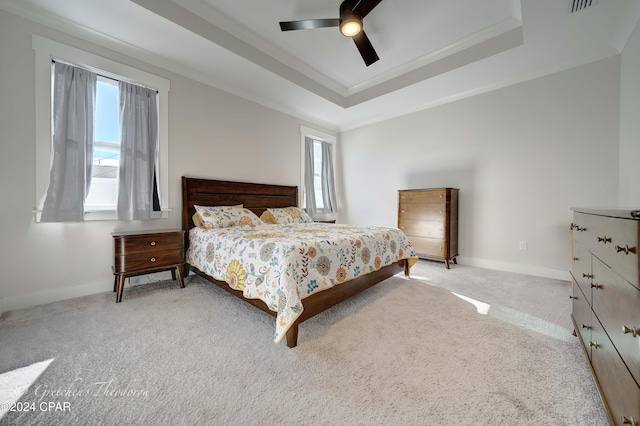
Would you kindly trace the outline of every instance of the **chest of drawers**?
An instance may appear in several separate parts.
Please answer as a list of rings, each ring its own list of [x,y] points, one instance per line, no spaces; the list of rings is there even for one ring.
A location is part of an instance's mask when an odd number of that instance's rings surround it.
[[[458,196],[459,190],[454,188],[441,188],[437,189],[399,190],[398,226],[407,236],[419,257],[432,260],[444,261],[448,270],[450,266],[449,262],[457,263],[454,257],[458,256]]]
[[[142,233],[113,233],[114,263],[113,269],[114,277],[114,292],[116,292],[116,303],[121,303],[125,278],[133,276],[168,270],[172,270],[172,278],[176,281],[176,273],[181,289],[185,287],[182,275],[182,267],[184,263],[184,231],[177,230]]]
[[[638,275],[639,211],[598,210],[574,208],[572,228],[573,240],[572,277],[573,281],[573,295],[572,320],[590,366],[611,423],[617,425],[640,425],[640,283]]]

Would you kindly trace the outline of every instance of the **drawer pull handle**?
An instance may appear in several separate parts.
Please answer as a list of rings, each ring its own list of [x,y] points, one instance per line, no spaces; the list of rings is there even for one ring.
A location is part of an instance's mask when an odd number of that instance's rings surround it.
[[[576,228],[578,226],[573,223],[571,223],[570,226],[570,230],[572,230]]]
[[[583,273],[582,275],[584,278],[588,278],[590,279],[594,277],[592,274]]]
[[[593,284],[591,284],[591,288],[595,289],[597,290],[602,289],[602,285],[595,283]]]
[[[591,329],[591,326],[585,325],[587,324],[583,324],[582,323],[581,328],[589,330]]]
[[[601,237],[597,237],[597,241],[599,242],[603,242],[605,245],[607,242],[609,243],[613,242],[612,241],[611,237],[608,237],[605,236]]]
[[[570,299],[575,300],[573,299],[577,300],[578,298],[574,296],[570,295],[569,298]]]
[[[583,232],[587,230],[586,229],[585,227],[581,227],[577,225],[575,225],[575,230],[579,232]]]
[[[156,262],[156,258],[154,257],[153,257],[149,260],[153,263],[154,262]]]
[[[574,256],[573,261],[577,261],[580,259],[576,257],[575,258]]]
[[[617,253],[618,252],[624,252],[626,256],[627,255],[630,253],[636,253],[636,248],[634,247],[629,248],[626,244],[624,248],[616,245],[615,248]]]
[[[623,324],[622,329],[623,333],[626,334],[631,333],[634,338],[638,336],[640,333],[640,329],[635,328],[637,327],[632,327],[630,328],[624,325]]]
[[[589,344],[589,346],[595,348],[596,350],[599,346],[600,345],[596,342],[590,341]]]
[[[621,416],[622,424],[628,424],[634,426],[636,425],[636,423],[632,417],[627,418],[627,417],[623,415]]]
[[[151,246],[155,246],[156,244],[155,240],[154,242],[153,240],[150,244]]]

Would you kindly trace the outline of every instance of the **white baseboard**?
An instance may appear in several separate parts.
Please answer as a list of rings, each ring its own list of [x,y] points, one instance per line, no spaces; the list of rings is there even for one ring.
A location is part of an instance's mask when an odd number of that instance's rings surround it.
[[[33,293],[4,298],[4,309],[6,312],[64,300],[98,293],[113,290],[113,280],[80,285],[72,286]]]
[[[105,292],[113,290],[114,280],[110,280],[97,282],[54,289],[45,291],[10,297],[0,298],[0,315],[4,312],[27,308],[39,305]],[[145,284],[171,278],[170,272],[166,271],[131,278],[131,285]]]
[[[470,266],[516,273],[566,281],[571,281],[571,276],[569,271],[536,266],[519,264],[482,259],[462,257],[457,258],[458,263]]]
[[[11,311],[64,300],[113,290],[113,280],[111,280],[67,287],[11,297],[0,298],[0,314]],[[567,281],[572,280],[568,270],[558,270],[549,268],[518,264],[473,258],[457,257],[458,263],[465,265],[483,268],[523,274]],[[170,271],[132,277],[131,284],[133,285],[149,283],[170,278]]]

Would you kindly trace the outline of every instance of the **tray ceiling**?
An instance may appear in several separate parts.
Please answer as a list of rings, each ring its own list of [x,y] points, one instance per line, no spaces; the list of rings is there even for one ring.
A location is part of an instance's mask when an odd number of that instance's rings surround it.
[[[448,0],[384,0],[364,19],[364,29],[380,57],[379,61],[366,68],[353,42],[334,28],[281,32],[278,21],[338,17],[339,0],[110,0],[6,0],[0,3],[1,8],[56,29],[75,35],[270,107],[338,131],[345,130],[404,114],[615,55],[620,53],[640,16],[640,0],[599,0],[589,7],[570,14],[573,0],[476,0],[472,2],[455,2]]]

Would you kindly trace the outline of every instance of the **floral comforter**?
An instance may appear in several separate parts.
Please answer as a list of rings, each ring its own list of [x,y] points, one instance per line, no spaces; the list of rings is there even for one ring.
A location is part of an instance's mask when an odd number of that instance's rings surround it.
[[[217,280],[227,282],[231,288],[242,291],[246,298],[256,298],[265,302],[271,311],[277,312],[274,342],[278,343],[303,310],[302,299],[310,295],[379,269],[402,259],[408,259],[411,267],[417,260],[417,256],[404,233],[397,228],[359,227],[319,223],[295,223],[278,225],[266,225],[258,227],[233,227],[217,229],[194,228],[190,230],[190,246],[186,255],[186,262]]]

